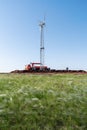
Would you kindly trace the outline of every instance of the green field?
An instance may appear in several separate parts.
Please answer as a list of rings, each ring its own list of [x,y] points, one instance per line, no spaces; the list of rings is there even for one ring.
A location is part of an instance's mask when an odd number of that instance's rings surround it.
[[[87,75],[85,74],[83,75],[79,74],[53,74],[49,75],[43,74],[45,75],[21,74],[0,74],[0,130],[87,130]]]

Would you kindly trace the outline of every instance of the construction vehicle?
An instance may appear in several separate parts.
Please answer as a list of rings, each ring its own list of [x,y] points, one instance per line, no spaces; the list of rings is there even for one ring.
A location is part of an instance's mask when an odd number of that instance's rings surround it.
[[[45,50],[44,45],[44,29],[43,31],[45,24],[46,23],[42,21],[42,23],[41,21],[39,25],[41,30],[40,39],[40,62],[35,62],[34,64],[34,62],[27,65],[25,65],[25,70],[28,71],[32,72],[33,71],[48,71],[51,69],[49,68],[48,67],[44,65],[44,48]]]
[[[46,66],[41,65],[41,63],[29,63],[31,64],[25,65],[25,70],[28,71],[32,72],[33,71],[39,72],[40,71],[49,71],[50,69]]]

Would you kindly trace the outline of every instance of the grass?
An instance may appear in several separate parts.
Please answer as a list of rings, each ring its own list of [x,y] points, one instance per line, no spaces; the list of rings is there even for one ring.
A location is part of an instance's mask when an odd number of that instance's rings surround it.
[[[0,74],[0,130],[87,130],[87,75],[65,74],[47,75],[43,75],[13,74]]]

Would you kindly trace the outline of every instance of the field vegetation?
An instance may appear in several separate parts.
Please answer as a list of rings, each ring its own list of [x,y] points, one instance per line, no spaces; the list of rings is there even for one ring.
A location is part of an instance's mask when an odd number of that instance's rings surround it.
[[[45,75],[25,74],[0,74],[0,130],[87,130],[87,74],[82,74],[84,75],[78,74],[52,74],[48,75],[44,74]]]

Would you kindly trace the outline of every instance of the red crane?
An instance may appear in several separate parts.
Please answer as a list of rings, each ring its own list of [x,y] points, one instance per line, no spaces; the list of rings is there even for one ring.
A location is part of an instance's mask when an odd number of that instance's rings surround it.
[[[44,48],[45,50],[44,45],[44,30],[45,22],[42,21],[42,23],[41,21],[39,25],[41,30],[40,41],[40,63],[36,62],[37,63],[31,63],[27,65],[25,65],[25,70],[30,71],[46,71],[50,69],[48,67],[44,65]]]
[[[27,65],[25,65],[25,70],[30,71],[47,71],[48,69],[48,67],[46,66],[42,66],[41,63],[31,63]]]

